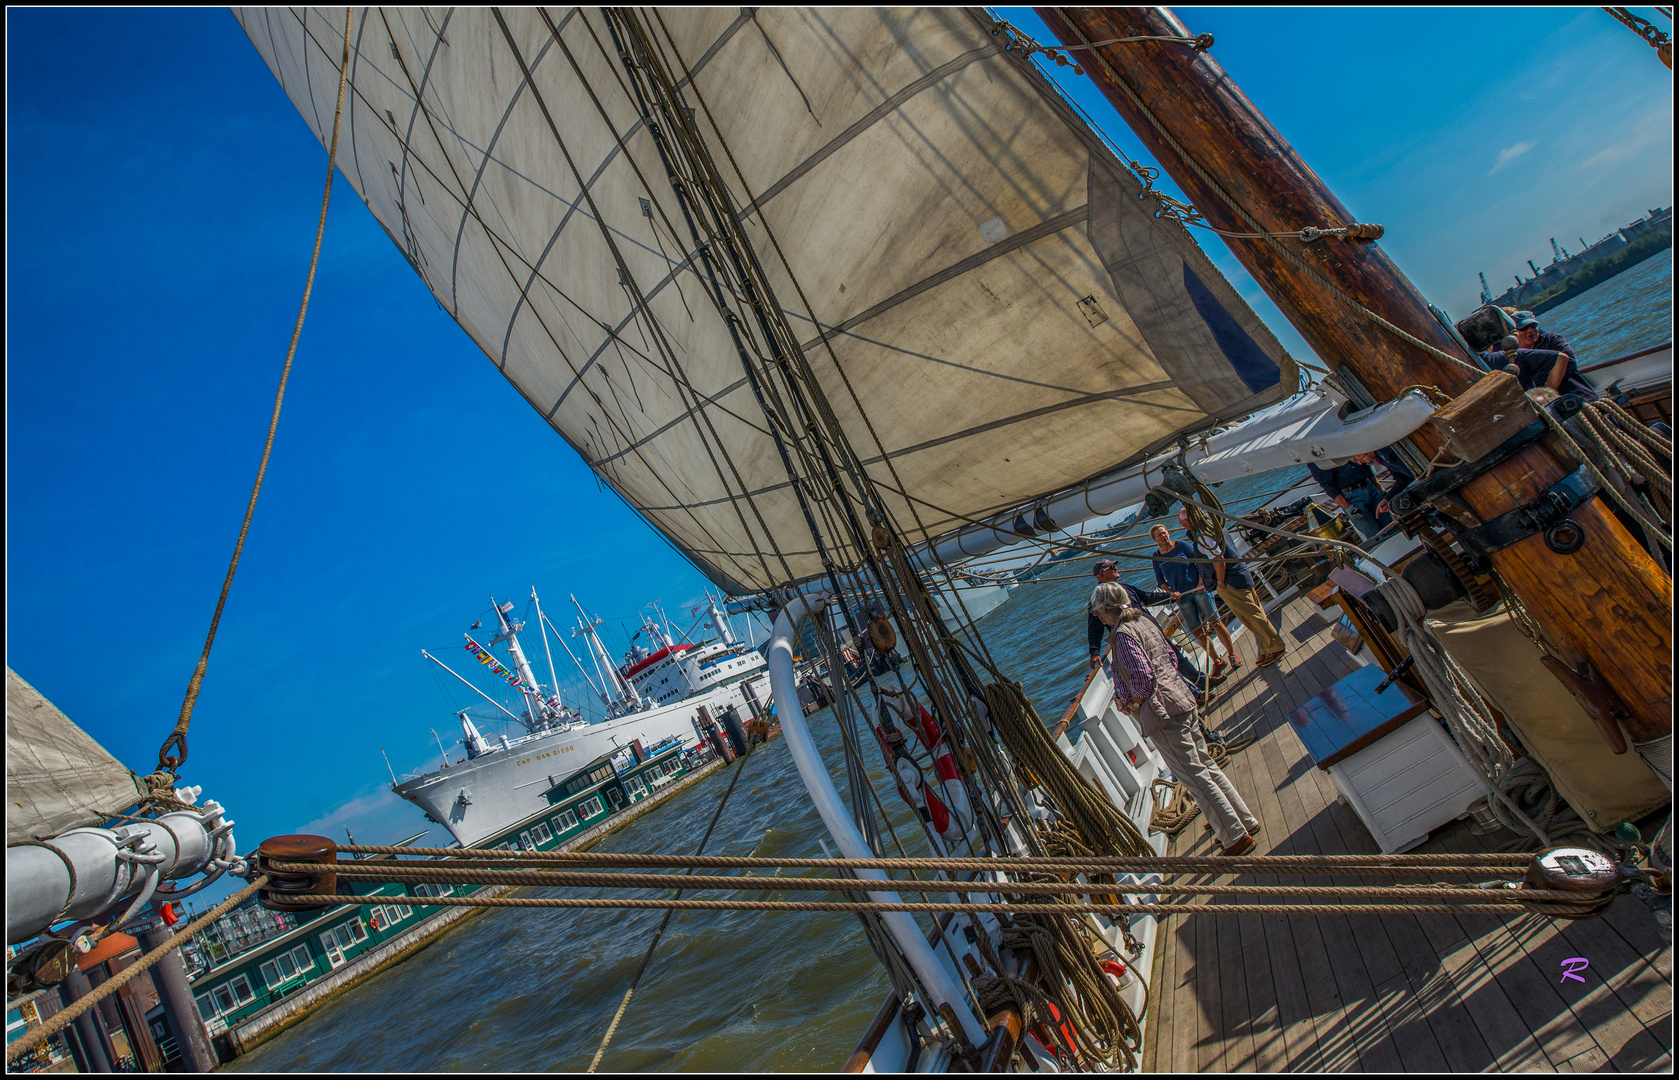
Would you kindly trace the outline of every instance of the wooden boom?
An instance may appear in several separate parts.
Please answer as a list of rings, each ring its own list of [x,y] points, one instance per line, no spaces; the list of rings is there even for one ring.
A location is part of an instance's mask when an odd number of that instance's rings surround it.
[[[1206,52],[1178,42],[1141,41],[1085,47],[1122,38],[1191,36],[1174,14],[1163,8],[1038,8],[1040,15],[1110,102],[1212,227],[1236,233],[1284,232],[1351,225],[1355,219]],[[1635,743],[1672,732],[1672,582],[1614,516],[1603,498],[1595,498],[1569,514],[1585,533],[1586,544],[1573,554],[1556,554],[1537,533],[1491,555],[1495,569],[1571,666],[1588,661],[1623,708],[1622,722]],[[1335,294],[1335,289],[1422,342],[1455,356],[1463,355],[1411,282],[1376,245],[1337,239],[1225,239],[1230,248],[1319,356],[1379,401],[1390,400],[1412,385],[1435,386],[1455,398],[1479,379],[1479,373],[1411,344]],[[1575,468],[1541,439],[1458,491],[1482,522],[1529,503]],[[1427,425],[1410,437],[1430,457],[1443,445],[1440,434]],[[1280,253],[1285,248],[1336,288],[1327,287]]]

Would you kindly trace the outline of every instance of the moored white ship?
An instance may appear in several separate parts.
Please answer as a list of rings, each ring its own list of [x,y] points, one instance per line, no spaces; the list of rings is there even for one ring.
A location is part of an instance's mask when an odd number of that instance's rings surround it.
[[[582,638],[602,683],[597,687],[580,661],[578,666],[607,707],[607,719],[591,724],[538,684],[516,635],[526,624],[509,619],[510,603],[495,606],[500,631],[489,644],[505,644],[509,661],[504,665],[468,635],[467,649],[520,690],[525,706],[520,714],[504,708],[475,687],[471,687],[527,730],[516,738],[485,739],[465,709],[458,713],[465,756],[440,768],[393,783],[393,790],[447,829],[461,846],[471,846],[549,808],[544,794],[599,758],[674,740],[687,748],[699,744],[701,714],[718,720],[732,709],[744,720],[769,709],[770,695],[765,661],[756,651],[736,641],[725,618],[707,599],[717,639],[697,644],[672,640],[668,630],[649,620],[636,635],[648,634],[658,649],[632,647],[621,667],[613,663],[596,630],[599,620],[583,619],[573,635]],[[473,686],[424,650],[422,654]]]

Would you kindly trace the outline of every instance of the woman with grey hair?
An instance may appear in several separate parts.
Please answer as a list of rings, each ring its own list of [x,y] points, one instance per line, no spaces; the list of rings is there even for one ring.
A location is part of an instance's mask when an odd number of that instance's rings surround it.
[[[1110,666],[1116,707],[1137,716],[1142,736],[1150,738],[1174,776],[1187,787],[1214,830],[1224,855],[1237,856],[1253,851],[1261,825],[1224,773],[1212,761],[1196,717],[1194,691],[1178,676],[1170,648],[1160,630],[1141,610],[1130,605],[1126,591],[1117,582],[1100,584],[1092,594],[1090,608],[1111,631]]]

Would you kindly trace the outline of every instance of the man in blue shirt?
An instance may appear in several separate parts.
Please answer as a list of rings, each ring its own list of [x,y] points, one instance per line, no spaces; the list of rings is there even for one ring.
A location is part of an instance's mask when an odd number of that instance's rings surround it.
[[[1212,661],[1209,678],[1217,681],[1227,665],[1233,669],[1240,667],[1241,661],[1234,649],[1228,630],[1218,618],[1210,595],[1215,585],[1211,561],[1198,553],[1188,541],[1172,542],[1168,528],[1162,523],[1151,528],[1151,538],[1156,542],[1159,554],[1151,558],[1157,584],[1166,589],[1178,604],[1184,627],[1191,632]],[[1225,650],[1227,659],[1220,659],[1211,642],[1211,633],[1215,631]]]

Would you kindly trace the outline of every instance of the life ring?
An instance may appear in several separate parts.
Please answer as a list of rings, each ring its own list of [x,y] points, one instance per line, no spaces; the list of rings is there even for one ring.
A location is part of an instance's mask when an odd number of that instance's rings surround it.
[[[937,831],[947,842],[955,843],[968,833],[974,823],[974,815],[968,792],[958,770],[950,745],[933,716],[918,701],[913,694],[906,691],[897,698],[882,696],[881,701],[882,720],[887,719],[889,714],[915,732],[919,740],[932,756],[942,801],[931,791],[926,792],[927,811]]]

